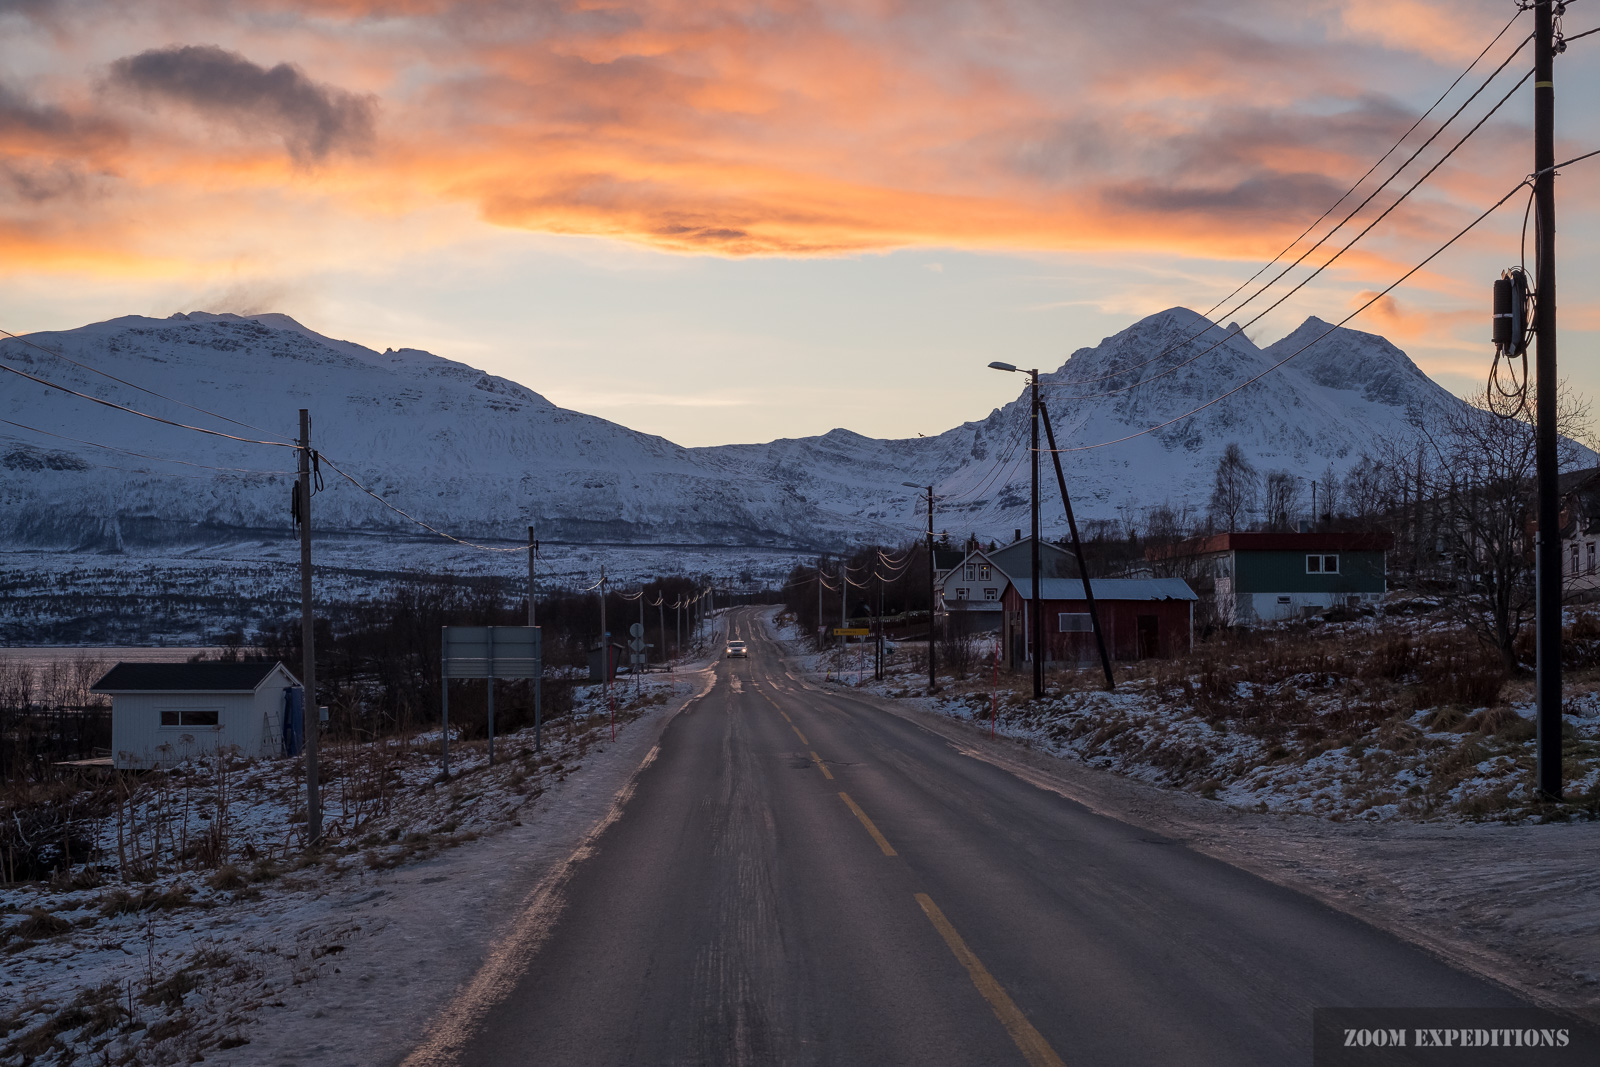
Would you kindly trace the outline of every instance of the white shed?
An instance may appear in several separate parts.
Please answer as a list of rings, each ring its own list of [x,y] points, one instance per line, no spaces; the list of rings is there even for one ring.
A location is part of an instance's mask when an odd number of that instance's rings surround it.
[[[112,747],[115,768],[142,769],[173,765],[187,759],[232,749],[249,758],[270,758],[285,754],[284,717],[287,690],[299,688],[300,682],[278,662],[117,663],[92,689],[112,696]]]

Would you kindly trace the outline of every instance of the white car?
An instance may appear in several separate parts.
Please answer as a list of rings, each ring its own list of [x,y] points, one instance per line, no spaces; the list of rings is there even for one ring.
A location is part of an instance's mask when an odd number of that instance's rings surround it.
[[[726,655],[730,658],[747,658],[747,649],[746,642],[739,640],[731,640],[727,643],[726,650]]]

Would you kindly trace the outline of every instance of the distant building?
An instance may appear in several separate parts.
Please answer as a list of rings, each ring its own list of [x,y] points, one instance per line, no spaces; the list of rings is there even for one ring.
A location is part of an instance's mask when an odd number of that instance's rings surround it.
[[[1179,656],[1193,648],[1193,608],[1198,596],[1181,578],[1143,579],[1094,579],[1091,584],[1102,631],[1110,658],[1122,661]],[[1099,658],[1083,584],[1079,579],[1045,578],[1041,584],[1040,614],[1044,623],[1043,638],[1045,663],[1086,666],[1098,663]],[[1014,669],[1031,662],[1034,620],[1030,600],[1015,582],[1004,593],[1005,626],[1002,640],[1008,665]]]
[[[1565,596],[1586,600],[1600,598],[1600,561],[1597,557],[1597,547],[1600,543],[1600,467],[1562,473],[1559,483],[1562,504],[1560,518],[1563,564],[1563,586]]]
[[[948,612],[952,621],[959,621],[966,633],[997,629],[1003,624],[1003,593],[1010,584],[1019,584],[1027,596],[1031,590],[1031,538],[1020,538],[1004,546],[988,550],[975,547],[952,566],[938,585],[942,609]],[[1046,578],[1064,578],[1077,574],[1069,551],[1042,540],[1039,545],[1042,576]]]
[[[118,663],[92,689],[112,697],[112,746],[114,766],[120,769],[144,769],[174,765],[185,760],[232,750],[249,758],[271,758],[298,750],[299,714],[287,718],[291,729],[286,733],[286,709],[299,694],[300,682],[278,662]]]
[[[1314,532],[1306,533],[1228,533],[1147,549],[1146,558],[1156,566],[1183,574],[1198,588],[1210,587],[1217,621],[1225,625],[1248,625],[1291,620],[1338,607],[1356,608],[1380,603],[1386,591],[1386,553],[1394,541],[1387,532],[1350,533]]]

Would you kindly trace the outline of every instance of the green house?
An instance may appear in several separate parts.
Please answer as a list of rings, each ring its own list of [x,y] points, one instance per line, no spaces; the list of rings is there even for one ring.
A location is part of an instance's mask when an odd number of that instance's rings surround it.
[[[1387,532],[1347,533],[1314,532],[1306,533],[1229,533],[1148,549],[1145,557],[1158,572],[1184,577],[1200,588],[1210,587],[1218,622],[1228,626],[1292,620],[1338,607],[1354,607],[1381,602],[1386,590],[1386,554],[1394,540]]]

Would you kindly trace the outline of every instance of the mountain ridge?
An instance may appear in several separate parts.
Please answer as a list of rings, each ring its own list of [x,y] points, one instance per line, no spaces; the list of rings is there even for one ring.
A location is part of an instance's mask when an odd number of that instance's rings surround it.
[[[691,448],[554,404],[529,386],[413,348],[375,350],[322,335],[286,315],[192,312],[161,319],[126,316],[28,340],[128,381],[259,427],[279,425],[298,406],[313,409],[315,447],[394,505],[459,536],[516,540],[530,524],[546,539],[832,547],[870,539],[900,540],[924,527],[907,481],[936,486],[938,527],[998,537],[1027,522],[1027,395],[932,437],[877,439],[840,426],[812,437]],[[1314,317],[1266,349],[1186,308],[1151,314],[1039,377],[1063,449],[1127,440],[1066,455],[1075,509],[1086,519],[1164,503],[1203,505],[1217,454],[1235,440],[1258,467],[1318,477],[1326,466],[1348,467],[1372,439],[1464,406],[1383,337],[1341,328],[1235,395],[1205,404],[1329,328]],[[134,540],[163,544],[288,528],[289,450],[246,445],[119,416],[24,381],[0,397],[8,421],[122,450],[110,452],[7,427],[0,451],[0,544],[104,548]],[[4,360],[72,388],[180,421],[206,420],[192,412],[9,340],[0,342]],[[329,473],[327,490],[312,503],[321,532],[394,537],[423,532]],[[1051,477],[1046,476],[1045,529],[1064,526]],[[183,458],[199,468],[139,457]]]

